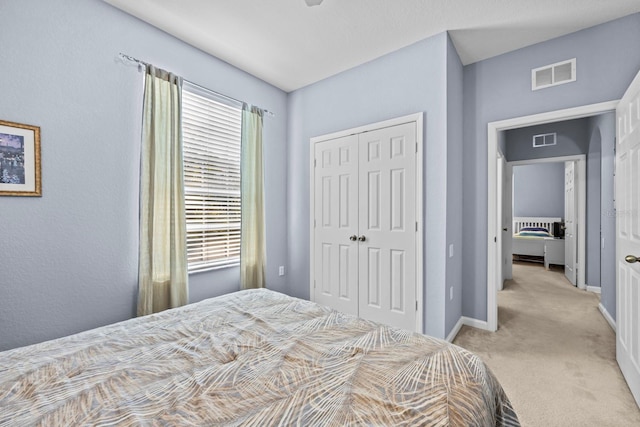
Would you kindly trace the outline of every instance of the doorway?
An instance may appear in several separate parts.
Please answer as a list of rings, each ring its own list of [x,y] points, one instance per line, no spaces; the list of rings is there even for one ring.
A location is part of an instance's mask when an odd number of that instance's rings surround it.
[[[580,259],[586,259],[587,233],[586,225],[587,199],[586,195],[587,181],[587,154],[558,157],[548,157],[536,159],[513,161],[507,163],[508,178],[515,180],[515,168],[528,166],[530,171],[543,171],[545,175],[527,173],[524,180],[520,176],[520,182],[512,182],[512,192],[504,191],[502,199],[497,199],[502,206],[505,227],[501,253],[504,267],[510,267],[513,255],[531,256],[536,260],[544,258],[545,268],[550,264],[563,264],[568,281],[580,289],[587,290],[585,263],[577,262],[580,267],[576,275],[575,263]],[[522,220],[526,220],[525,225],[531,221],[542,227],[546,227],[546,231],[553,235],[553,223],[562,221],[567,226],[561,242],[555,239],[549,242],[542,238],[523,237],[514,242],[513,234],[520,230],[515,227]],[[569,166],[575,173],[574,208],[568,209],[566,173]],[[505,268],[504,279],[512,279],[511,268]],[[576,230],[570,230],[570,224],[577,224]],[[532,199],[523,204],[523,199]],[[498,288],[500,291],[503,285],[499,283]],[[582,253],[582,258],[575,256]],[[574,277],[569,277],[572,272]]]
[[[488,205],[487,250],[487,329],[491,331],[497,331],[498,320],[497,291],[502,280],[502,240],[501,236],[502,198],[498,197],[501,192],[501,183],[498,179],[499,146],[498,141],[500,132],[524,127],[557,122],[593,116],[615,110],[618,101],[612,101],[533,115],[488,123]],[[580,251],[578,261],[581,266],[585,266],[585,251]],[[501,219],[499,224],[496,219]]]

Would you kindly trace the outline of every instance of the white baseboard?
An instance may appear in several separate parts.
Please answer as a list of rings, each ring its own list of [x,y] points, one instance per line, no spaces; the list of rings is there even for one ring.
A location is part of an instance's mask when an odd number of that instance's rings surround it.
[[[458,321],[446,339],[447,342],[453,342],[460,330],[463,325],[464,325],[484,330],[489,330],[487,321],[483,321],[468,317],[462,316]],[[602,304],[600,303],[598,307],[603,316],[615,333],[616,330],[616,323],[610,314]],[[598,288],[598,291],[588,289],[588,291],[593,292],[599,293],[600,287],[589,287],[592,288]]]
[[[460,318],[449,334],[446,338],[446,341],[451,343],[456,337],[460,330],[463,325],[463,317],[460,317]]]
[[[615,321],[610,314],[602,304],[601,302],[598,306],[599,309],[605,319],[613,330],[616,331],[616,323]]]
[[[463,325],[465,325],[476,328],[484,330],[489,330],[487,322],[463,316],[462,315],[446,339],[447,342],[453,342],[460,330]]]
[[[592,292],[597,294],[601,294],[601,287],[599,286],[587,286],[586,290],[589,292]]]
[[[489,330],[488,324],[487,321],[483,321],[472,318],[462,316],[463,322],[463,324],[469,326],[480,329],[485,330]]]

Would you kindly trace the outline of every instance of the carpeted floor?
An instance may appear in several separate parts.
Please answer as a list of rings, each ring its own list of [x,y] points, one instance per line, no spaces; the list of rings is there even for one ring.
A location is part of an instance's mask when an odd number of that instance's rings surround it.
[[[499,315],[499,331],[492,333],[464,326],[453,342],[481,356],[500,381],[513,404],[523,426],[599,426],[640,426],[640,412],[624,380],[615,360],[615,334],[598,310],[599,296],[570,286],[561,269],[555,268],[547,272],[541,264],[514,263],[513,280],[507,281],[503,290],[498,293]]]

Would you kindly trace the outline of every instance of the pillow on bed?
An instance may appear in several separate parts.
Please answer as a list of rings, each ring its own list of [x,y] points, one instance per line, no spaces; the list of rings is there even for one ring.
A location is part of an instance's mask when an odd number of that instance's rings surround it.
[[[537,231],[549,233],[549,230],[543,227],[524,227],[520,229],[521,233],[523,231],[529,232],[530,231]]]
[[[547,229],[542,227],[524,227],[520,229],[520,231],[515,235],[526,237],[526,236],[533,237],[551,237],[551,235]]]

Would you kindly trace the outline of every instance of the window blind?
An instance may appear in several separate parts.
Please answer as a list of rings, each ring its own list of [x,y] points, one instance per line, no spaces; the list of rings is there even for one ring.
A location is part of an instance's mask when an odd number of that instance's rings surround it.
[[[236,105],[210,92],[185,82],[183,89],[183,111],[182,116],[183,138],[183,150],[188,268],[189,273],[240,264],[241,216],[240,179],[241,139],[242,112],[240,104]]]

